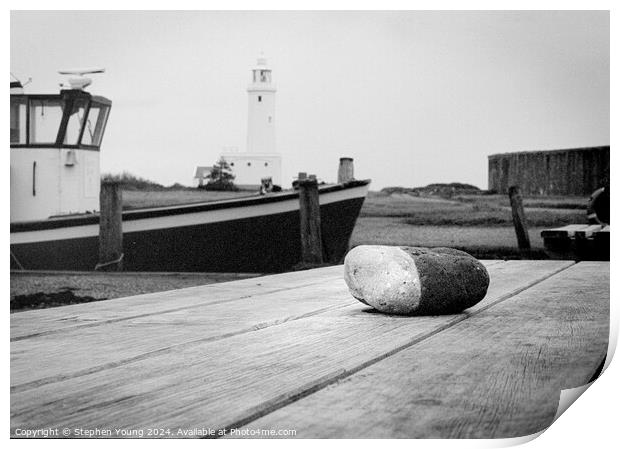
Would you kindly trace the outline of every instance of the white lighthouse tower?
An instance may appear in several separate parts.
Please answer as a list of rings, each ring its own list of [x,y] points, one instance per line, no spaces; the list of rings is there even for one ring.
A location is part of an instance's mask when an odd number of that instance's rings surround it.
[[[258,57],[257,64],[252,70],[252,80],[247,89],[248,93],[248,119],[247,142],[247,151],[257,153],[271,153],[275,152],[275,96],[276,88],[272,83],[272,71],[267,65],[267,60],[263,57]]]
[[[247,88],[248,96],[248,113],[247,146],[245,152],[222,152],[222,157],[228,161],[235,176],[235,184],[242,187],[255,187],[261,185],[261,179],[271,177],[274,184],[281,185],[281,156],[276,151],[275,124],[275,98],[276,88],[272,80],[272,70],[268,66],[266,58],[260,56],[252,69],[251,80]]]

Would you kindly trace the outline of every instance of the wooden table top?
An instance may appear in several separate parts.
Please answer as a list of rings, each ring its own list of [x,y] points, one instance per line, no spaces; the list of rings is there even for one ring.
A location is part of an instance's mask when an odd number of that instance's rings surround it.
[[[550,425],[555,414],[561,390],[580,386],[589,382],[606,356],[609,331],[609,262],[554,261],[485,261],[492,282],[485,300],[461,314],[424,317],[389,316],[378,313],[351,297],[344,282],[342,266],[269,276],[85,304],[11,314],[11,436],[25,436],[38,429],[56,429],[57,436],[229,437],[368,438],[507,438],[533,434]]]

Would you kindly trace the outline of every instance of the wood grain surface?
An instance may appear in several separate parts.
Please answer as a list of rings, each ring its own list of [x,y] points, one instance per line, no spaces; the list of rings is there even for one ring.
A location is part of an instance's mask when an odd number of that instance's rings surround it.
[[[77,327],[90,327],[104,325],[114,322],[176,310],[187,310],[189,314],[193,308],[216,302],[233,301],[264,294],[312,285],[317,285],[342,278],[343,266],[326,267],[318,271],[313,270],[280,274],[208,285],[115,299],[88,304],[79,304],[50,309],[34,310],[11,314],[11,341],[45,335]]]
[[[511,438],[536,433],[551,424],[556,412],[561,390],[581,386],[589,381],[606,354],[609,334],[609,265],[582,262],[460,323],[321,391],[293,403],[249,424],[248,429],[296,429],[297,437],[384,438]]]
[[[402,395],[401,413],[384,411],[381,418],[394,423],[385,432],[399,436],[398,423],[410,429],[408,404],[418,404],[420,415],[436,409],[435,396],[454,385],[475,397],[477,383],[488,384],[491,392],[485,398],[492,418],[481,417],[487,432],[503,433],[504,414],[520,398],[518,394],[505,404],[490,405],[516,386],[528,391],[552,390],[536,382],[568,369],[565,360],[584,360],[574,377],[563,376],[564,381],[577,382],[590,370],[589,361],[600,357],[600,336],[600,328],[606,324],[605,287],[608,301],[609,264],[562,261],[485,261],[492,280],[484,301],[458,315],[407,317],[379,314],[351,297],[342,278],[342,266],[325,268],[87,304],[12,314],[11,324],[11,428],[69,427],[142,429],[160,427],[173,429],[206,428],[218,429],[260,425],[284,427],[290,417],[300,417],[290,425],[299,430],[297,436],[363,436],[355,424],[359,403],[373,402],[381,409],[382,399]],[[458,410],[472,403],[458,401],[458,390],[443,408],[456,407],[452,415],[446,414],[442,430],[420,424],[431,435],[473,435],[470,412],[459,423]],[[379,368],[410,353],[419,367],[411,370],[401,361],[383,371],[398,374],[381,389],[340,394],[341,388],[372,376],[385,376]],[[333,427],[322,427],[326,407],[340,414]],[[434,385],[422,399],[416,394],[428,374]],[[513,345],[515,340],[530,337],[532,346]],[[559,300],[569,291],[574,293],[571,301]],[[347,414],[329,404],[341,402]],[[539,347],[543,362],[534,363]],[[598,299],[584,303],[598,291]],[[599,328],[588,337],[587,329]],[[453,370],[464,373],[454,378]],[[591,287],[596,280],[602,287]]]

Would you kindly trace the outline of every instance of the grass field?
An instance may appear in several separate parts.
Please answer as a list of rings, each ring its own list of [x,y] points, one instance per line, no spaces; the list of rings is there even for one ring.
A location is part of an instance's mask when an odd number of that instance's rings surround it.
[[[379,192],[370,192],[365,202],[351,239],[351,246],[370,244],[402,245],[435,247],[440,246],[455,247],[467,251],[480,258],[519,258],[525,256],[518,251],[511,210],[507,196],[501,195],[457,195],[450,198],[431,196],[417,196],[406,194],[386,194]],[[544,258],[543,243],[540,233],[543,228],[561,226],[571,223],[586,223],[587,198],[564,197],[524,198],[524,206],[532,250],[526,257]]]
[[[435,196],[417,196],[406,194],[386,194],[379,192],[369,192],[359,218],[375,217],[388,218],[398,218],[399,223],[417,226],[458,226],[481,227],[512,226],[511,209],[506,195],[459,195],[448,199]],[[588,198],[562,197],[538,198],[524,198],[524,207],[529,226],[534,227],[560,226],[565,224],[586,222],[585,213]],[[232,192],[215,192],[195,189],[191,190],[142,191],[132,190],[123,190],[124,209],[130,209],[222,200],[234,198],[255,196],[258,194],[250,191]]]
[[[400,218],[403,222],[411,225],[487,227],[492,226],[512,226],[511,209],[507,195],[467,195],[444,198],[432,196],[423,197],[404,194],[385,195],[379,192],[370,192],[361,211],[360,217],[383,217]],[[585,211],[587,204],[587,198],[574,198],[559,197],[555,198],[524,198],[525,215],[531,227],[545,227],[585,222]]]
[[[123,209],[131,209],[164,206],[168,206],[178,204],[197,203],[201,202],[222,200],[243,197],[256,196],[259,192],[243,191],[234,192],[218,191],[210,191],[195,189],[192,190],[186,189],[184,190],[169,190],[153,191],[123,190]]]

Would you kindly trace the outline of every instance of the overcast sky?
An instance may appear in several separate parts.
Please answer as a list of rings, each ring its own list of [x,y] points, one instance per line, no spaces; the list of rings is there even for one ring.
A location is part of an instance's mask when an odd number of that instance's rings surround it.
[[[356,178],[373,178],[373,191],[386,186],[419,186],[434,182],[464,182],[487,188],[487,155],[504,152],[609,145],[609,13],[602,11],[526,12],[98,12],[12,12],[11,17],[11,71],[20,79],[33,78],[26,93],[56,92],[61,78],[55,71],[66,67],[105,66],[88,91],[111,98],[113,105],[101,154],[103,172],[127,171],[166,184],[191,184],[194,166],[213,164],[224,146],[245,149],[247,118],[247,89],[251,67],[261,51],[268,58],[278,90],[276,96],[277,149],[283,156],[283,178],[285,186],[299,170],[314,173],[329,183],[336,178],[339,156],[355,157]]]

